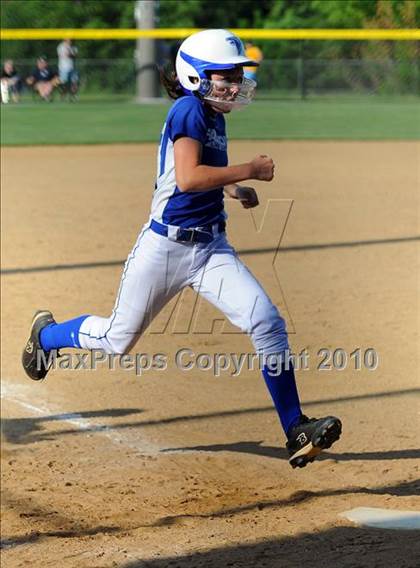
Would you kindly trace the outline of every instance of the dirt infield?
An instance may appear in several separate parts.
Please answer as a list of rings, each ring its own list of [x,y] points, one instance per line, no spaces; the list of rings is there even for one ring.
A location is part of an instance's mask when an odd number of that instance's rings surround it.
[[[282,142],[258,142],[258,152],[273,155],[277,172],[273,184],[257,184],[261,205],[254,214],[229,201],[229,238],[286,316],[295,352],[306,349],[309,369],[297,373],[303,407],[308,415],[336,414],[343,419],[343,436],[330,452],[303,470],[292,470],[287,462],[283,436],[259,372],[245,369],[238,378],[229,370],[215,378],[211,371],[183,371],[175,366],[175,354],[183,347],[196,353],[251,353],[248,338],[223,325],[219,314],[208,305],[194,306],[194,295],[187,293],[167,307],[135,348],[140,354],[164,353],[168,369],[144,371],[141,376],[125,370],[70,371],[55,369],[42,384],[28,381],[20,366],[20,354],[34,309],[51,308],[58,321],[85,313],[108,314],[112,308],[124,261],[147,217],[154,180],[156,146],[143,145],[83,147],[4,148],[2,152],[2,520],[3,566],[117,567],[173,567],[416,566],[420,540],[416,532],[355,527],[338,514],[360,506],[415,510],[420,508],[418,475],[419,299],[419,144],[414,142]],[[379,368],[356,370],[353,356],[343,370],[320,370],[319,349],[376,350]],[[256,143],[232,143],[231,162],[244,161],[256,154]]]

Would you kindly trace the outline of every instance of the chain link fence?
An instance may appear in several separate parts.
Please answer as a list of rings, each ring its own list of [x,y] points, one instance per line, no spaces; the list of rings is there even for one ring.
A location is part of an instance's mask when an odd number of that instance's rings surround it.
[[[408,95],[420,97],[420,59],[394,61],[389,59],[336,59],[332,60],[295,58],[280,60],[264,60],[257,73],[258,90],[257,99],[309,99],[313,97],[343,97],[352,99],[368,96],[389,96],[394,97]],[[136,96],[136,79],[138,71],[133,59],[78,59],[77,70],[80,78],[79,97],[83,101],[83,94],[99,94]],[[14,62],[20,76],[24,80],[34,68],[34,60],[18,60]],[[56,69],[58,63],[52,59],[49,64]]]
[[[258,85],[261,96],[275,97],[276,95],[303,99],[315,96],[336,96],[357,97],[365,95],[387,96],[420,95],[420,60],[397,61],[374,59],[355,60],[349,59],[327,60],[315,60],[293,59],[295,60],[271,61],[263,62],[258,72]]]

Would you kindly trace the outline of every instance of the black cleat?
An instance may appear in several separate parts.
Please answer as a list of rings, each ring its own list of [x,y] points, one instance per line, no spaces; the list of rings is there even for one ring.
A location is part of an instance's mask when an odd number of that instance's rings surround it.
[[[293,468],[299,467],[301,468],[312,462],[324,449],[330,448],[333,443],[339,439],[342,429],[341,421],[337,417],[330,416],[318,419],[314,418],[310,419],[302,414],[300,422],[292,428],[286,446],[290,457],[289,462]]]
[[[48,372],[50,365],[47,365],[50,353],[43,350],[39,339],[41,330],[51,323],[56,323],[51,312],[46,310],[41,310],[36,312],[33,318],[30,331],[30,335],[22,354],[22,364],[25,371],[30,378],[34,380],[40,380],[44,379]]]

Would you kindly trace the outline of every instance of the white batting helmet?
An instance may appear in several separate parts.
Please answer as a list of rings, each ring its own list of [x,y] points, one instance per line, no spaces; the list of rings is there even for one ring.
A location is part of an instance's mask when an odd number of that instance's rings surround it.
[[[181,45],[177,54],[175,66],[178,79],[186,94],[192,94],[196,92],[204,97],[208,91],[208,71],[227,70],[246,65],[257,66],[257,62],[251,60],[245,56],[244,48],[241,40],[230,31],[222,29],[213,29],[198,32],[188,37]],[[256,84],[252,81],[254,89]]]

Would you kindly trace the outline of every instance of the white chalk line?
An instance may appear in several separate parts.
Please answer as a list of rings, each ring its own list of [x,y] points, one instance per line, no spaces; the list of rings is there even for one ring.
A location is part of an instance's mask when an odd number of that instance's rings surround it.
[[[70,424],[83,431],[103,436],[119,447],[123,446],[143,455],[151,455],[156,456],[162,448],[157,445],[147,441],[142,437],[141,442],[134,442],[127,437],[118,433],[110,426],[94,422],[83,417],[80,413],[66,412],[62,411],[58,406],[47,404],[43,401],[39,401],[39,392],[36,404],[28,401],[28,397],[34,398],[37,385],[16,383],[2,379],[1,384],[1,400],[8,401],[19,406],[32,414],[47,418],[53,415],[59,415],[57,422],[64,422]],[[14,549],[19,542],[7,539],[1,543],[3,550]],[[88,557],[96,556],[97,550],[93,549],[79,554]],[[125,553],[124,560],[134,559],[138,558],[132,553]],[[113,544],[112,549],[115,553],[115,547]],[[165,454],[172,452],[166,450]]]
[[[61,417],[56,421],[68,423],[76,427],[77,429],[101,435],[107,438],[114,444],[136,450],[143,455],[155,455],[160,452],[163,448],[147,440],[142,435],[141,440],[132,441],[129,436],[124,436],[114,430],[119,426],[114,427],[92,421],[84,417],[79,413],[66,412],[56,406],[45,403],[45,400],[39,401],[39,396],[38,394],[36,404],[28,401],[29,397],[32,401],[36,395],[35,393],[36,385],[25,385],[8,381],[3,379],[1,387],[1,398],[14,403],[31,412],[47,418],[51,415],[58,415]]]

